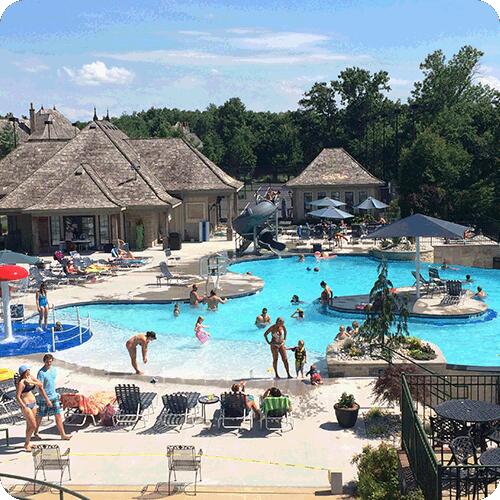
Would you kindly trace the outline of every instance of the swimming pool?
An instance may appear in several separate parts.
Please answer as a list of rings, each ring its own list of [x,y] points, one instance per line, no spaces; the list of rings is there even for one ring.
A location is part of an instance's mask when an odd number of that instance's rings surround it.
[[[59,357],[78,364],[117,371],[130,371],[129,360],[124,347],[125,341],[134,333],[155,330],[159,339],[151,345],[147,373],[170,377],[203,378],[270,377],[271,359],[269,349],[263,338],[263,331],[254,326],[255,316],[266,306],[273,320],[278,316],[285,317],[288,330],[287,346],[293,346],[300,338],[305,340],[309,363],[324,358],[326,346],[331,342],[341,324],[350,324],[356,316],[338,313],[323,315],[314,301],[320,294],[320,280],[327,280],[336,295],[367,293],[376,279],[378,262],[368,257],[356,256],[340,256],[320,263],[320,273],[306,270],[317,265],[313,257],[308,257],[305,263],[300,263],[294,258],[249,261],[233,265],[230,270],[240,273],[249,272],[266,280],[264,290],[254,295],[230,300],[215,313],[206,311],[205,307],[195,308],[181,303],[181,317],[173,318],[173,304],[98,304],[79,307],[82,314],[90,313],[93,320],[93,338],[84,345],[60,353]],[[493,311],[480,317],[462,320],[411,319],[409,323],[410,334],[438,344],[449,363],[489,366],[500,366],[500,320]],[[448,279],[462,279],[470,273],[474,280],[473,286],[481,285],[488,294],[487,301],[492,311],[500,310],[500,271],[461,267],[457,271],[447,270],[440,273]],[[412,285],[413,262],[389,262],[389,277],[396,287]],[[198,314],[203,315],[213,337],[202,346],[194,336],[193,328]],[[297,293],[304,302],[305,322],[289,318],[296,307],[290,304],[290,297]],[[74,307],[60,311],[63,319],[75,319]],[[427,265],[423,264],[422,272],[426,275]]]

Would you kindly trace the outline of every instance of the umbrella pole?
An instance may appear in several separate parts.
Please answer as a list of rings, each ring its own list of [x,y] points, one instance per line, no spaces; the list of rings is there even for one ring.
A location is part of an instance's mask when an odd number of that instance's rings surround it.
[[[416,271],[416,280],[417,278],[416,287],[416,296],[418,300],[420,297],[420,237],[416,236],[416,251],[415,255]]]
[[[11,341],[13,340],[12,326],[11,317],[10,306],[10,302],[9,281],[1,281],[2,300],[3,308],[4,332],[4,340]]]

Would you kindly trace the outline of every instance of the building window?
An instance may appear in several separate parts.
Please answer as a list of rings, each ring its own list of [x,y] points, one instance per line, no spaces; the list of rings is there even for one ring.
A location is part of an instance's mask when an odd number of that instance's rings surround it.
[[[368,196],[367,191],[360,191],[359,194],[359,203],[361,203],[366,200]]]
[[[201,202],[192,202],[186,204],[186,223],[196,223],[203,220],[206,220],[206,207],[205,203]]]
[[[348,207],[352,207],[354,203],[354,193],[349,191],[346,191],[345,194],[345,202]]]
[[[331,198],[337,200],[341,201],[340,200],[340,192],[338,191],[334,191],[336,192],[331,192]]]
[[[318,200],[322,199],[326,197],[326,192],[318,192],[317,197]]]
[[[312,202],[313,196],[312,198],[312,193],[309,192],[305,192],[304,195],[304,212],[306,212],[311,209],[310,203]]]
[[[99,215],[99,226],[100,244],[106,244],[111,243],[110,238],[110,231],[109,216],[105,215],[101,215],[100,217]]]
[[[59,246],[60,243],[62,239],[61,235],[61,231],[60,218],[58,217],[50,217],[51,244],[53,246]]]

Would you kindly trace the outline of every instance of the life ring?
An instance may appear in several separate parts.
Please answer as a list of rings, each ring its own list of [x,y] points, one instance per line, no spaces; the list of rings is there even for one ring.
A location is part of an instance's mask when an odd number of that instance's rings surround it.
[[[14,376],[15,372],[13,370],[5,368],[0,368],[0,381],[4,381],[9,380],[14,378]]]

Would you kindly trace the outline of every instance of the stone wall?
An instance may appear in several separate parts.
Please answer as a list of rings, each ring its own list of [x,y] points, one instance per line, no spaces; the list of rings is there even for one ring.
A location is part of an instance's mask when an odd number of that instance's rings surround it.
[[[488,244],[476,244],[468,243],[466,244],[458,244],[434,245],[434,263],[442,263],[445,259],[449,264],[487,268],[493,268],[493,257],[500,257],[500,245],[494,243]]]
[[[153,247],[158,241],[160,218],[160,213],[156,211],[145,211],[127,211],[125,215],[126,219],[125,224],[126,239],[129,244],[131,249],[136,249],[136,226],[138,221],[141,220],[144,226],[144,248]]]

